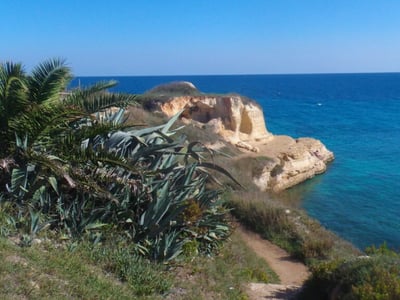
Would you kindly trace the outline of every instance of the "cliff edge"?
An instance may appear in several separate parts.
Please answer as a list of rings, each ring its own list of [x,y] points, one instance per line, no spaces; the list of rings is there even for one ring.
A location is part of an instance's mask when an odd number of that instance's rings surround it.
[[[236,146],[243,152],[243,156],[258,156],[269,157],[252,170],[254,183],[263,191],[269,190],[278,192],[293,186],[326,171],[328,161],[334,160],[334,155],[318,140],[311,138],[301,138],[295,139],[288,136],[277,136],[270,133],[267,129],[262,108],[255,101],[239,95],[208,95],[200,93],[191,82],[178,82],[159,86],[150,91],[147,95],[151,97],[154,105],[167,116],[170,117],[183,110],[181,117],[184,122],[197,125],[201,128],[212,131],[220,136],[224,140]]]

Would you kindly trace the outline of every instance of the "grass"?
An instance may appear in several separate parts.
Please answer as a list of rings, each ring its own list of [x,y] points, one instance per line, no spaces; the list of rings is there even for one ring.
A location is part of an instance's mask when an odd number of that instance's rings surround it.
[[[84,252],[86,256],[90,258],[90,262],[99,266],[102,270],[108,274],[114,274],[118,279],[127,284],[136,296],[157,295],[162,295],[168,292],[173,283],[171,274],[167,272],[166,266],[161,264],[152,263],[138,255],[133,254],[132,249],[130,249],[129,245],[119,245],[111,244],[94,246],[90,244],[79,245],[79,249]]]
[[[86,263],[85,258],[78,253],[73,253],[65,249],[44,245],[22,248],[13,244],[8,240],[0,238],[0,258],[2,262],[0,265],[0,299],[7,299],[118,299],[132,299],[135,295],[127,286],[121,283],[113,276],[106,276],[100,269],[93,265]]]
[[[241,192],[235,192],[228,196],[229,204],[233,210],[232,212],[239,221],[246,225],[251,229],[259,233],[265,238],[285,249],[293,256],[300,259],[308,265],[312,265],[324,260],[334,259],[345,256],[350,257],[360,254],[360,251],[353,247],[351,244],[344,241],[331,232],[327,230],[315,220],[309,217],[301,210],[293,208],[271,198],[265,193],[254,191],[245,191]]]
[[[277,282],[278,278],[263,260],[257,257],[241,240],[238,236],[234,233],[221,249],[218,255],[211,257],[188,257],[171,265],[167,265],[152,263],[132,254],[129,248],[120,247],[116,245],[93,246],[84,242],[77,245],[73,244],[58,244],[52,240],[45,240],[41,243],[28,247],[21,247],[16,245],[8,239],[0,238],[0,279],[0,299],[157,299],[246,299],[245,286],[247,282]]]
[[[226,243],[217,256],[211,258],[205,257],[196,257],[189,263],[177,269],[180,276],[187,279],[178,283],[174,288],[178,290],[185,291],[181,297],[174,295],[173,299],[247,299],[245,291],[246,283],[252,282],[277,283],[279,280],[277,276],[269,267],[264,260],[260,258],[249,248],[244,243],[236,233],[233,233],[229,242]]]

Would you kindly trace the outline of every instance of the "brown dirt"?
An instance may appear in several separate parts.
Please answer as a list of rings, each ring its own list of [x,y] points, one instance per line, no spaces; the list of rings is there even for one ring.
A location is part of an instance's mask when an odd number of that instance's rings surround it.
[[[287,252],[268,241],[262,238],[257,234],[246,229],[239,224],[236,229],[243,240],[256,254],[264,259],[280,278],[281,284],[267,284],[253,283],[249,284],[247,289],[249,298],[254,300],[261,299],[291,299],[301,287],[310,274],[308,268],[302,263],[291,258]]]

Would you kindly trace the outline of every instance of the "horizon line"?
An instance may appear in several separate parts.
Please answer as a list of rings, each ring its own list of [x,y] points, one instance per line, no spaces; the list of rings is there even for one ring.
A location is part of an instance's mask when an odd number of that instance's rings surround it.
[[[176,77],[191,76],[195,77],[208,76],[279,76],[302,75],[346,75],[369,74],[400,74],[400,71],[379,71],[375,72],[369,71],[371,72],[321,72],[299,73],[240,73],[222,74],[224,73],[218,74],[175,74],[153,75],[114,75],[75,75],[74,78],[79,77]]]

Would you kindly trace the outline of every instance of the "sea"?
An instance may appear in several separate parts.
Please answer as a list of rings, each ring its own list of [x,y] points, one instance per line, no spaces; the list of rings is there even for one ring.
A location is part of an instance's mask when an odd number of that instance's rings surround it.
[[[386,244],[393,249],[400,250],[400,73],[369,73],[365,74],[317,74],[295,75],[241,75],[193,76],[76,77],[71,85],[85,86],[99,81],[113,79],[119,82],[114,91],[132,93],[142,93],[159,84],[176,81],[190,81],[201,91],[207,93],[238,93],[254,99],[262,106],[268,130],[277,135],[289,135],[293,137],[313,137],[322,141],[335,155],[335,160],[329,164],[327,172],[286,191],[278,196],[296,206],[301,208],[327,228],[362,249],[368,246]]]

